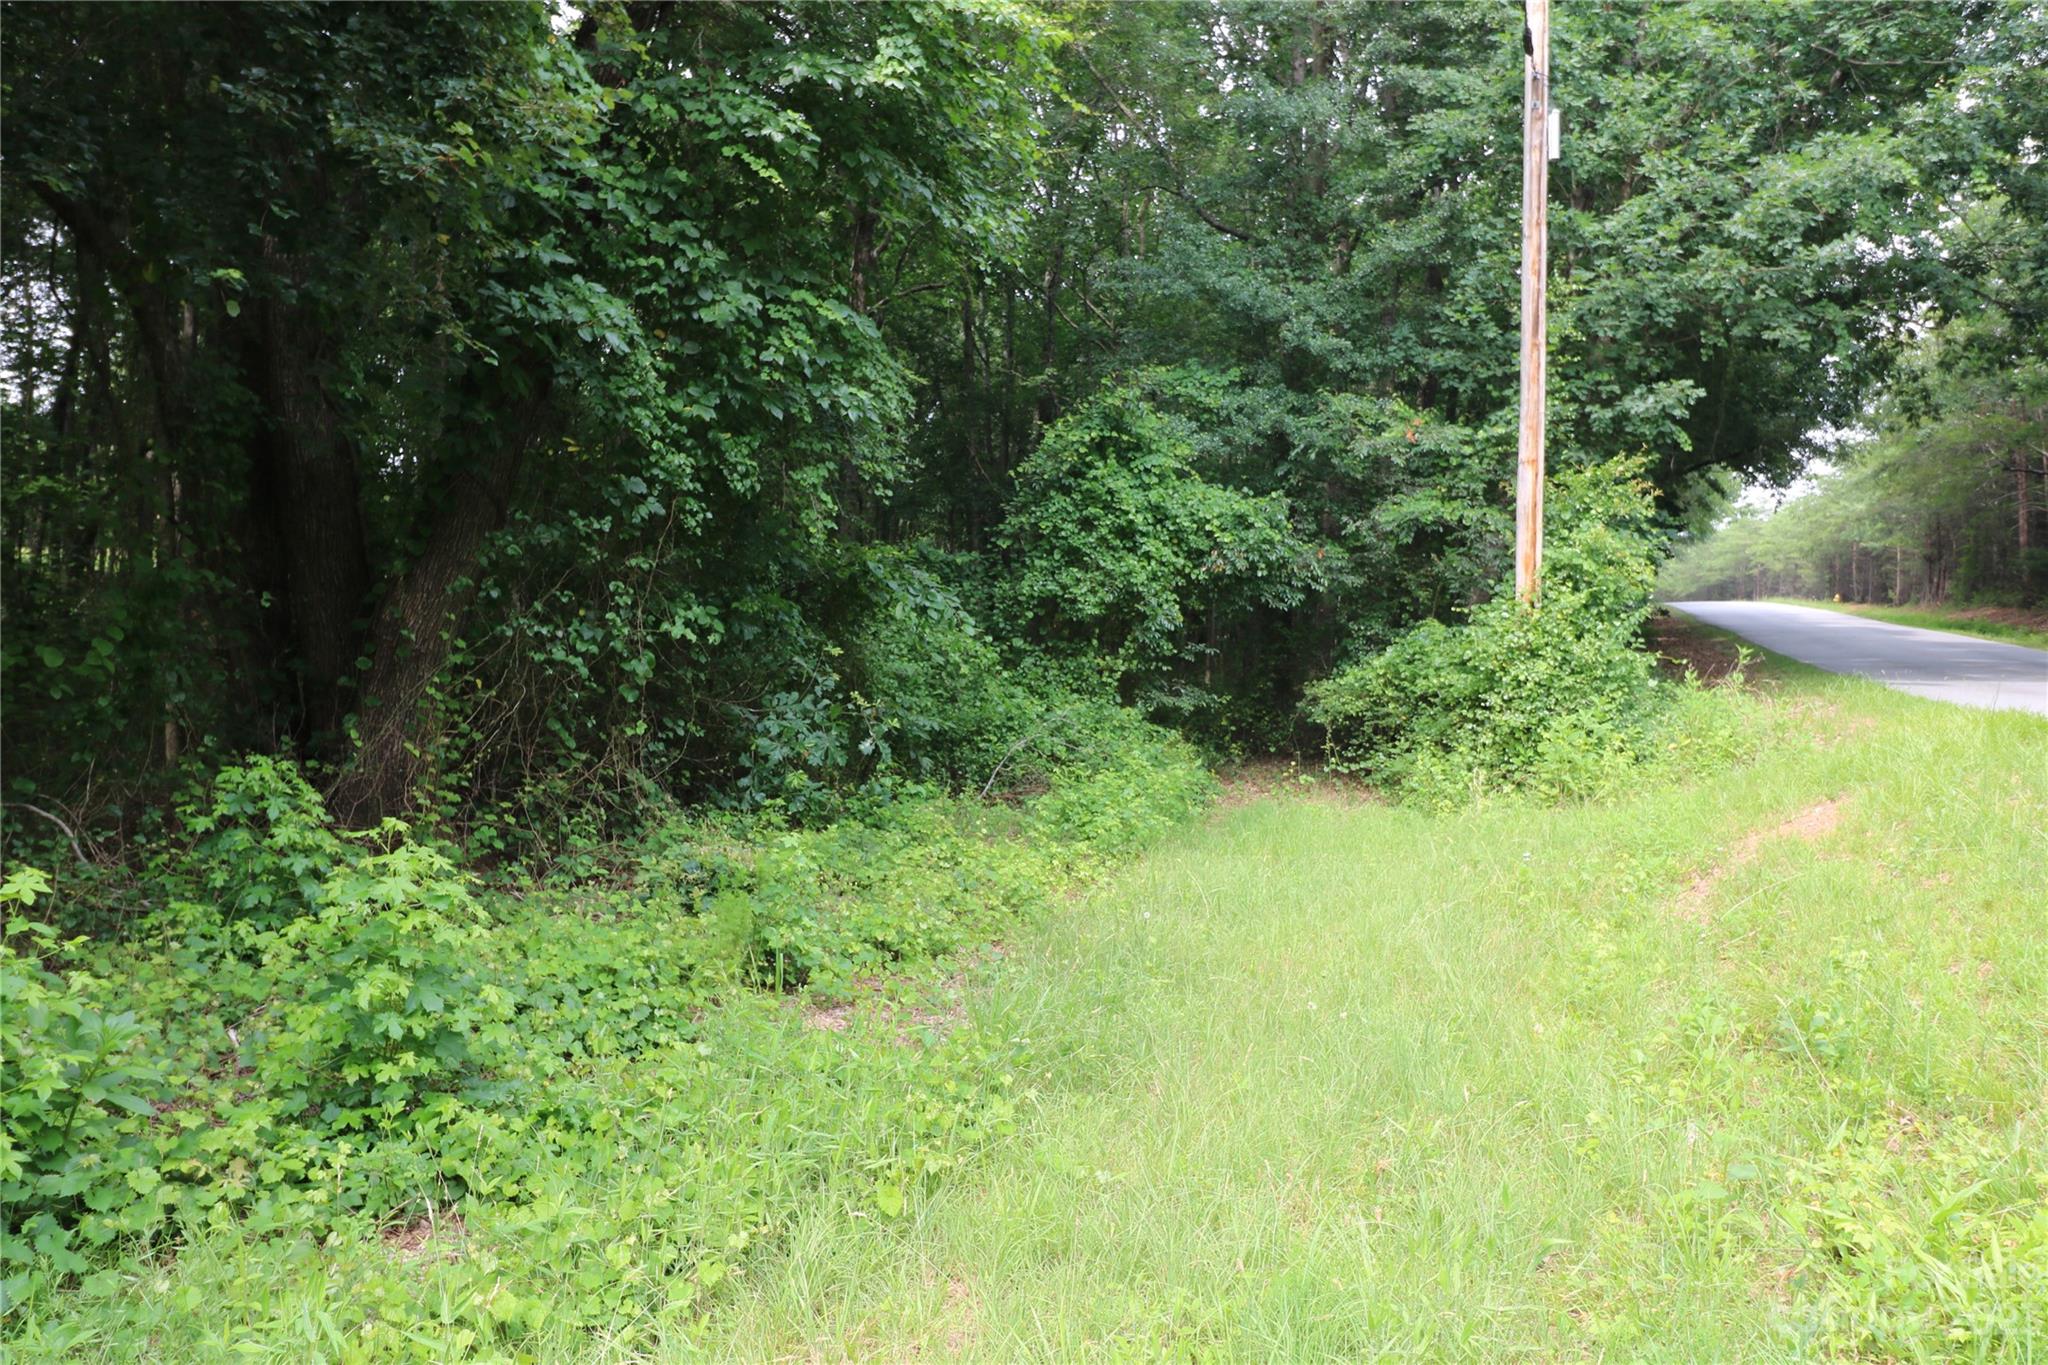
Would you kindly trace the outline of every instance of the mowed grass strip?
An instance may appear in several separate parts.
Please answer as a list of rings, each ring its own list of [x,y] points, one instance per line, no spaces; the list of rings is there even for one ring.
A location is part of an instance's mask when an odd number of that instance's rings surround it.
[[[2041,1358],[2048,1350],[2048,1215],[2042,1212],[2048,1049],[2048,721],[1948,707],[1789,667],[1762,706],[1763,754],[1722,777],[1577,809],[1498,807],[1449,816],[1301,795],[1227,807],[1008,952],[988,974],[974,1012],[1038,1058],[1020,1134],[890,1217],[822,1203],[731,1281],[700,1335],[665,1342],[666,1354],[762,1359],[1143,1360]]]

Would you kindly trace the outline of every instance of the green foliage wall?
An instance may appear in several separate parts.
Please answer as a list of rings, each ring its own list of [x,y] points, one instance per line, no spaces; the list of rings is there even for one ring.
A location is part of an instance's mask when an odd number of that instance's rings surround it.
[[[1196,419],[1160,411],[1139,385],[1120,385],[1097,393],[1059,419],[1016,473],[1016,490],[997,538],[1009,564],[997,597],[999,616],[1017,635],[1076,651],[1131,691],[1163,683],[1181,662],[1202,661],[1214,651],[1218,620],[1236,620],[1255,607],[1289,609],[1322,583],[1316,551],[1296,535],[1284,499],[1208,482],[1196,471]]]
[[[343,817],[511,794],[570,771],[609,793],[644,775],[683,791],[730,777],[755,740],[749,718],[820,670],[829,619],[862,578],[851,518],[899,477],[910,371],[875,326],[883,248],[912,238],[998,249],[1016,222],[1050,33],[1035,12],[1010,6],[626,8],[599,4],[564,31],[541,6],[462,10],[22,10],[6,41],[8,251],[19,412],[7,423],[10,526],[8,721],[20,778],[92,806],[82,773],[120,771],[123,786],[200,749],[283,748],[314,758]]]
[[[300,758],[345,824],[403,811],[500,837],[625,818],[650,792],[831,811],[866,783],[929,776],[973,786],[1043,720],[1003,679],[1107,687],[1226,745],[1287,743],[1301,689],[1351,655],[1486,601],[1506,566],[1514,410],[1520,31],[1512,8],[1441,4],[790,4],[399,8],[27,6],[10,11],[5,44],[0,350],[6,355],[4,661],[9,798],[57,805],[111,845],[142,831],[182,773],[253,750]],[[1854,422],[1917,326],[1973,318],[1934,392],[2041,355],[2042,95],[2038,6],[1776,6],[1697,4],[1560,9],[1553,72],[1566,130],[1553,175],[1552,454],[1562,472],[1643,450],[1663,526],[1701,525],[1740,479],[1790,476],[1817,431]],[[2002,590],[2025,557],[1942,516],[1948,579]],[[1923,446],[1946,469],[1963,444]]]

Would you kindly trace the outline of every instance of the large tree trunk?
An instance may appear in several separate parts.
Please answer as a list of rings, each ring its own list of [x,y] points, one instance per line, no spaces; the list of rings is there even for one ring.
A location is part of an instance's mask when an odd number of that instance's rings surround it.
[[[979,495],[982,484],[989,482],[983,464],[983,446],[973,410],[978,406],[985,412],[985,389],[978,389],[976,320],[973,270],[964,269],[960,311],[961,329],[961,396],[969,414],[963,425],[967,475],[961,482],[970,492],[960,500],[966,517],[961,536],[969,550],[980,550],[982,535]]]
[[[421,553],[385,592],[372,621],[368,646],[371,664],[364,679],[356,717],[359,743],[328,797],[331,810],[346,823],[365,824],[406,809],[422,781],[431,775],[439,762],[441,714],[434,704],[433,685],[446,666],[464,616],[474,598],[480,556],[488,536],[504,524],[520,468],[548,433],[546,396],[536,396],[511,413],[496,447],[455,477]]]
[[[2023,601],[2030,606],[2034,593],[2031,557],[2032,520],[2033,515],[2030,472],[2025,454],[2021,454],[2014,462],[2017,483],[2017,535],[2018,575]]]
[[[1016,289],[1014,279],[1006,281],[1003,329],[1003,381],[999,419],[1000,447],[997,469],[998,476],[1007,476],[1016,465],[1014,411],[1016,384],[1015,325]],[[991,520],[1000,520],[1000,502],[991,516]],[[998,483],[1006,489],[1007,483]]]
[[[370,586],[353,457],[342,437],[338,417],[317,380],[317,358],[326,344],[320,327],[306,325],[276,300],[258,301],[222,357],[245,379],[259,406],[240,521],[240,569],[258,608],[256,627],[266,644],[241,661],[260,672],[288,653],[300,668],[302,731],[337,733],[345,712],[342,680],[356,657],[357,624]],[[176,471],[202,455],[194,371],[202,356],[201,329],[190,302],[177,300],[129,247],[126,219],[104,216],[95,205],[38,184],[38,192],[73,238],[83,281],[101,269],[132,315],[154,402],[151,443],[157,462]]]
[[[253,450],[253,490],[269,530],[269,543],[253,548],[252,560],[281,561],[306,737],[319,747],[339,736],[348,708],[347,679],[359,654],[360,625],[373,584],[365,543],[355,460],[334,408],[318,379],[320,340],[303,335],[303,325],[279,302],[259,302],[248,365],[263,411]]]
[[[849,306],[858,314],[867,315],[869,311],[869,280],[878,263],[882,245],[878,235],[882,224],[878,212],[864,205],[856,205],[852,211],[849,258]],[[861,535],[863,513],[862,480],[853,456],[849,453],[840,458],[837,471],[837,530],[841,539],[850,542],[857,540]]]
[[[1040,388],[1036,411],[1037,421],[1041,428],[1049,426],[1058,418],[1058,405],[1053,376],[1057,353],[1056,344],[1056,330],[1058,314],[1057,297],[1061,287],[1065,245],[1063,239],[1055,242],[1043,279],[1043,331],[1041,343],[1039,384]]]

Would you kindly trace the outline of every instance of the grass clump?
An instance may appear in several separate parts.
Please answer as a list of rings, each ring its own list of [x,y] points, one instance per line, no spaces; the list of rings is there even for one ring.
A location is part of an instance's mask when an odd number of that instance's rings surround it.
[[[1814,1353],[1877,1359],[1993,1358],[2039,1347],[2048,1318],[2048,1164],[2040,1156],[2047,1139],[2036,1116],[2003,1127],[1962,1116],[1928,1119],[1897,1109],[1794,1164],[1779,1214],[1792,1234],[1807,1244],[1796,1270],[1802,1292],[1790,1329]]]

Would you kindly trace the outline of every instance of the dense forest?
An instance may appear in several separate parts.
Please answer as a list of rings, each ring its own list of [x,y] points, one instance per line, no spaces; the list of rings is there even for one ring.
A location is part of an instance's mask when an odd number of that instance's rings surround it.
[[[692,1308],[804,1192],[858,1177],[880,1212],[1010,1119],[1008,1040],[851,1060],[789,1026],[787,1004],[981,944],[1062,898],[1202,805],[1216,759],[1284,753],[1444,810],[1501,790],[1547,802],[1612,791],[1639,762],[1732,763],[1744,726],[1694,684],[1663,685],[1642,640],[1662,559],[1685,591],[2033,601],[2048,587],[2048,11],[2033,1],[1559,4],[1549,82],[1564,113],[1550,180],[1549,551],[1536,604],[1508,594],[1516,433],[1524,20],[1513,3],[1060,2],[324,4],[5,4],[0,77],[0,826],[9,1081],[0,1085],[0,1319],[55,1353],[183,1244],[188,1298],[250,1257],[289,1278],[297,1235],[368,1276],[362,1333],[430,1320],[427,1282],[390,1271],[383,1233],[460,1202],[479,1231],[504,1218],[507,1277],[577,1274],[577,1289],[523,1301],[465,1262],[450,1358],[543,1331],[630,1333]],[[1818,490],[1768,519],[1730,509],[1820,469]],[[126,1297],[137,1341],[157,1342],[150,1294]]]
[[[21,8],[9,12],[6,78],[6,732],[10,790],[117,834],[191,765],[256,751],[302,758],[346,819],[434,808],[466,821],[540,802],[631,802],[643,782],[691,798],[861,784],[884,767],[979,782],[989,775],[962,709],[1001,703],[954,682],[981,655],[1097,686],[1206,738],[1264,746],[1290,739],[1302,684],[1418,622],[1485,600],[1503,569],[1513,424],[1518,115],[1519,19],[1502,6],[786,6]],[[1928,498],[1835,559],[1937,587],[2017,583],[2019,555],[1988,523],[2028,477],[2007,428],[2039,423],[2042,15],[2032,6],[1602,6],[1565,9],[1554,46],[1566,131],[1553,182],[1553,463],[1640,456],[1666,526],[1705,525],[1735,483],[1793,475],[1815,431],[1860,422],[1874,382],[1911,356],[1883,466],[1927,466]]]

